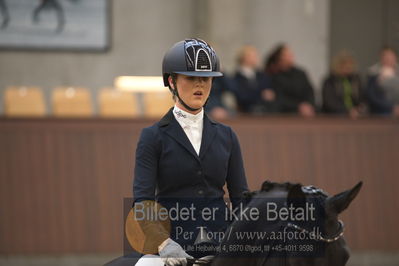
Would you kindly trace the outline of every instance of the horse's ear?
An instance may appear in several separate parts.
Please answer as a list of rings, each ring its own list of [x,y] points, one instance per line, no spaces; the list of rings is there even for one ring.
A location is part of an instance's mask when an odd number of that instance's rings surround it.
[[[345,210],[357,195],[360,190],[362,186],[362,182],[359,182],[358,184],[353,187],[353,188],[330,197],[326,200],[326,206],[327,210],[330,210],[338,214]]]
[[[296,184],[292,185],[288,192],[287,198],[287,202],[288,204],[292,204],[295,206],[300,206],[305,205],[306,201],[306,194],[303,192],[301,184]]]
[[[272,182],[268,181],[264,181],[261,187],[261,191],[270,191],[273,187],[274,186]]]

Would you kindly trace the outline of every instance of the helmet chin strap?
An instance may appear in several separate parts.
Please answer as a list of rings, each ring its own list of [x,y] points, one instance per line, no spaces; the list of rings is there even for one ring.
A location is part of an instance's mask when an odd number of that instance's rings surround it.
[[[193,108],[186,104],[180,97],[177,92],[177,89],[175,95],[176,95],[179,101],[187,110],[192,111],[197,111],[201,109],[202,107],[197,108]]]
[[[172,89],[172,93],[177,97],[179,101],[187,110],[191,111],[195,112],[193,111],[197,111],[199,110],[203,107],[205,107],[205,106],[208,101],[209,97],[207,99],[205,103],[202,107],[197,108],[193,108],[186,104],[181,98],[178,93],[178,92],[175,80],[173,78],[173,81],[174,89]]]

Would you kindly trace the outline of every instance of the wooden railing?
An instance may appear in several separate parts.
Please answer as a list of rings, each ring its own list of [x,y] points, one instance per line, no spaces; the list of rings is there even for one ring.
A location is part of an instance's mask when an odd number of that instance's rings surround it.
[[[27,254],[121,252],[123,248],[123,199],[131,196],[135,152],[135,148],[141,129],[155,121],[145,120],[68,119],[12,119],[0,118],[0,254]],[[325,117],[307,120],[293,117],[264,117],[254,118],[242,117],[224,122],[235,130],[240,140],[248,181],[251,189],[258,190],[263,180],[298,182],[315,185],[333,194],[348,189],[359,181],[364,181],[364,187],[350,207],[342,216],[346,226],[345,236],[350,248],[360,250],[399,250],[397,225],[399,220],[398,208],[399,202],[399,121],[373,118],[356,120]]]

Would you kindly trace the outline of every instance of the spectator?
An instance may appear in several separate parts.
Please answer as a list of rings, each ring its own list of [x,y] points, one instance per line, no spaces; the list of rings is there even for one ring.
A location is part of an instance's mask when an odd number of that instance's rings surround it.
[[[355,60],[351,55],[345,52],[342,52],[334,58],[333,61],[331,74],[324,80],[322,91],[323,101],[322,110],[327,113],[342,114],[348,114],[353,118],[359,117],[362,93],[361,80],[359,75],[355,71]]]
[[[314,92],[306,73],[295,65],[294,55],[291,49],[286,44],[279,44],[267,58],[265,69],[267,73],[271,76],[272,86],[276,93],[280,111],[288,113],[298,113],[306,117],[311,117],[315,115],[314,100]]]
[[[271,112],[274,110],[275,100],[275,94],[272,88],[271,89],[269,78],[262,72],[258,70],[259,62],[258,50],[255,47],[247,45],[248,46],[243,46],[239,52],[237,60],[238,64],[238,68],[234,77],[235,85],[234,94],[235,94],[239,111],[249,113],[260,113]]]
[[[396,117],[399,117],[399,71],[397,63],[397,54],[391,47],[386,47],[382,49],[380,56],[380,62],[370,67],[367,88],[367,95],[371,113],[378,114],[391,114]]]

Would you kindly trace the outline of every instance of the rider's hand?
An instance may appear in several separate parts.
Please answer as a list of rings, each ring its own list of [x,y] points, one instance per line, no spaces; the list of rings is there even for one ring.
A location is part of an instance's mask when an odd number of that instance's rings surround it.
[[[171,239],[169,238],[168,238],[159,246],[158,250],[161,258],[165,264],[165,266],[186,266],[187,262],[186,258],[190,258],[193,259],[193,257],[186,253],[182,247],[177,243]]]
[[[301,102],[303,103],[299,104],[298,109],[299,113],[304,117],[308,118],[313,117],[315,116],[315,112],[314,107],[310,104],[306,102]]]

